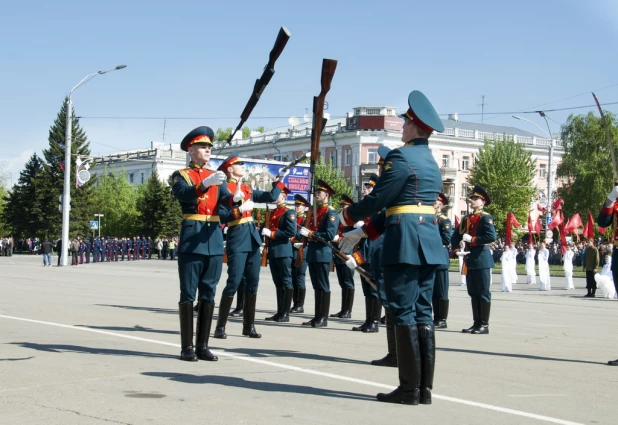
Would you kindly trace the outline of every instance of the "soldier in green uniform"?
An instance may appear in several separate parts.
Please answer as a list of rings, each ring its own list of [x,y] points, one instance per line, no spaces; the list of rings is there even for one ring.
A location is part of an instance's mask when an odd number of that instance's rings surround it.
[[[351,316],[354,300],[355,287],[354,286],[354,270],[347,267],[344,261],[335,255],[334,259],[335,269],[340,287],[342,291],[342,298],[341,309],[339,312],[331,314],[330,317],[334,317],[347,319],[352,317]],[[333,242],[338,242],[339,238],[346,232],[353,230],[354,226],[342,226],[340,222],[338,227],[338,231],[333,240]],[[354,202],[348,195],[344,194],[341,197],[341,206],[344,208],[354,203]],[[360,226],[364,225],[364,221],[360,221]]]
[[[227,188],[234,196],[221,203],[221,221],[227,225],[226,246],[228,279],[222,293],[215,332],[213,337],[223,339],[228,338],[225,329],[229,313],[233,299],[243,277],[245,278],[245,306],[243,314],[243,326],[242,335],[260,339],[261,335],[257,332],[254,325],[255,311],[259,279],[262,241],[252,216],[254,202],[267,203],[274,202],[279,196],[284,186],[281,182],[286,173],[278,175],[270,191],[253,190],[250,186],[241,182],[245,174],[244,164],[235,151],[219,166],[219,170],[225,172],[228,179]]]
[[[297,193],[294,197],[295,203],[295,210],[297,217],[297,228],[293,243],[292,280],[294,289],[293,296],[293,306],[290,311],[292,313],[304,313],[304,303],[306,292],[305,280],[307,267],[307,263],[302,241],[302,237],[299,232],[300,228],[307,226],[306,221],[306,210],[312,205],[301,195]],[[301,260],[297,260],[299,255],[302,255]]]
[[[399,375],[399,385],[392,393],[381,393],[377,395],[378,401],[413,405],[430,404],[435,362],[435,334],[432,315],[431,301],[436,268],[444,263],[443,248],[433,205],[442,187],[442,174],[428,146],[428,139],[433,131],[443,132],[444,127],[435,110],[424,94],[414,90],[408,97],[409,108],[403,117],[402,140],[405,146],[390,151],[384,161],[383,171],[373,191],[357,203],[350,206],[340,214],[340,218],[346,225],[385,209],[385,212],[377,215],[366,225],[344,235],[340,244],[341,249],[356,245],[363,236],[375,239],[383,232],[384,238],[382,262],[387,303],[393,317]]]
[[[449,256],[451,239],[453,231],[451,222],[449,218],[442,214],[442,209],[449,204],[448,196],[441,192],[438,196],[438,198],[434,204],[443,246],[443,250],[445,258],[445,264],[437,267],[432,300],[434,315],[434,324],[436,328],[441,329],[447,328],[447,320],[449,308],[448,289],[449,291],[449,273],[448,273],[450,262]]]
[[[329,282],[330,264],[333,260],[332,248],[311,238],[314,234],[324,240],[331,242],[337,232],[339,221],[336,211],[329,204],[329,198],[336,193],[324,180],[318,180],[315,192],[315,201],[317,205],[316,214],[308,223],[309,227],[301,227],[299,233],[304,237],[308,237],[308,241],[306,256],[311,280],[315,295],[315,317],[309,321],[303,323],[304,326],[321,327],[326,327],[328,323],[330,300],[330,286]]]
[[[484,206],[489,205],[492,200],[481,186],[475,186],[468,201],[472,212],[463,218],[459,230],[452,233],[451,246],[459,247],[462,240],[469,245],[466,249],[469,253],[466,258],[467,270],[466,280],[468,293],[471,298],[473,317],[473,325],[469,328],[463,329],[462,333],[481,334],[489,334],[488,324],[491,306],[491,294],[490,290],[491,268],[495,266],[489,245],[496,240],[496,234],[492,216],[483,210]]]
[[[276,314],[265,319],[277,322],[289,322],[289,316],[293,295],[292,272],[292,261],[293,253],[291,241],[296,234],[297,229],[296,216],[295,211],[287,207],[285,203],[287,195],[291,193],[288,188],[284,188],[275,203],[277,207],[272,213],[270,220],[270,228],[262,228],[262,235],[269,238],[268,256],[271,273],[277,292],[277,310]]]
[[[221,202],[226,202],[232,195],[223,184],[226,179],[225,174],[208,167],[214,133],[210,127],[202,126],[190,131],[181,142],[181,149],[188,152],[191,158],[188,168],[176,171],[172,177],[172,192],[181,205],[183,216],[178,247],[178,266],[180,281],[180,295],[179,308],[181,335],[181,359],[187,361],[207,360],[215,362],[219,358],[212,354],[208,348],[208,340],[213,318],[215,291],[222,271],[223,237],[218,213]],[[198,288],[199,297],[196,339],[196,349],[193,345],[193,304]]]

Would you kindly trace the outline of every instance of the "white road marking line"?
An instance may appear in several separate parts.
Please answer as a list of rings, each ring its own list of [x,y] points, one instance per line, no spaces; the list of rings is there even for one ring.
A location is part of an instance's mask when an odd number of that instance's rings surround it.
[[[511,395],[507,395],[507,397],[543,397],[562,396],[569,396],[569,394],[513,394]]]
[[[240,356],[223,352],[211,350],[215,355],[232,358],[264,365],[335,379],[389,390],[393,390],[395,387],[391,385],[382,384],[370,381],[308,369],[273,362],[245,356]],[[562,425],[585,425],[583,424],[512,409],[446,396],[444,396],[433,393],[432,398],[437,399],[509,414]],[[180,348],[179,344],[127,335],[101,330],[62,324],[18,317],[4,315],[0,315],[0,318],[59,327],[69,329],[101,334],[111,336],[173,347]]]

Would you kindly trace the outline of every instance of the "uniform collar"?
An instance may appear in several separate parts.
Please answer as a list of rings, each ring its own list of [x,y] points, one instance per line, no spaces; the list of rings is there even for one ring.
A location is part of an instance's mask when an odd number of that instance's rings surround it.
[[[189,164],[189,168],[209,169],[210,169],[210,165],[208,162],[203,165],[200,165],[192,161]]]
[[[237,183],[237,180],[234,178],[231,177],[227,179],[227,182],[230,183]]]
[[[413,139],[405,143],[405,146],[427,145],[428,145],[428,139],[426,138],[415,138],[417,139]]]
[[[473,214],[481,214],[479,213],[483,212],[483,208],[476,210],[473,211]]]

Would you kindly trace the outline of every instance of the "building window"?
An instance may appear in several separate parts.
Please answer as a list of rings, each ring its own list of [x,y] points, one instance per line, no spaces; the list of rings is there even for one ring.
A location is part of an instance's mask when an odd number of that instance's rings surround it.
[[[545,178],[547,177],[547,171],[546,164],[540,164],[539,175],[540,177]]]
[[[129,179],[130,183],[134,183],[134,173],[130,173],[129,175]]]
[[[367,163],[370,164],[376,164],[378,161],[378,157],[377,148],[369,148],[367,151]]]
[[[141,173],[141,184],[144,184],[144,173]]]
[[[450,165],[450,156],[448,155],[443,155],[442,158],[442,167],[449,167]]]
[[[462,160],[462,170],[469,170],[469,166],[470,158],[469,156],[464,156]]]
[[[366,110],[366,114],[369,115],[380,115],[380,109],[374,108],[369,108],[367,109]]]
[[[351,157],[352,151],[351,149],[347,149],[346,151],[345,149],[345,166],[350,166],[351,164]]]
[[[337,159],[336,150],[331,150],[329,156],[329,160],[332,167],[337,167]]]
[[[296,161],[297,160],[301,158],[301,156],[302,155],[298,154],[296,155],[295,156]]]
[[[468,187],[467,183],[463,183],[461,189],[461,197],[465,199],[466,198],[468,197]]]
[[[274,155],[274,160],[277,161],[282,161],[284,160],[284,156],[281,154],[276,154],[278,155]]]

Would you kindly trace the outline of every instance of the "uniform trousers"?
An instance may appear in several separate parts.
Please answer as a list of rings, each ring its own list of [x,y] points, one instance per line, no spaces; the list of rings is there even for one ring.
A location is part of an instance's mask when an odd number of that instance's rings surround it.
[[[350,269],[345,263],[339,263],[337,260],[335,263],[335,268],[339,284],[342,289],[346,288],[350,289],[354,289],[354,270]]]
[[[201,301],[213,303],[215,299],[216,286],[222,273],[223,255],[219,255],[211,256],[199,254],[185,253],[180,253],[178,259],[178,268],[180,280],[180,304],[191,304],[195,301],[196,295],[196,291],[199,290],[199,297]]]
[[[383,266],[385,293],[388,307],[393,315],[394,324],[397,326],[413,324],[433,324],[432,309],[432,298],[435,275],[437,265],[427,265],[423,266],[404,264]]]
[[[308,264],[309,271],[312,285],[314,290],[319,290],[325,292],[330,292],[329,274],[330,272],[330,263],[324,262],[313,262]]]
[[[279,289],[293,289],[292,278],[292,257],[282,257],[280,258],[275,258],[269,259],[271,275],[276,288]]]
[[[305,280],[306,273],[307,267],[307,263],[304,259],[298,267],[295,266],[295,260],[297,259],[293,258],[292,265],[292,284],[294,288],[299,289],[306,289]]]
[[[252,240],[252,250],[248,252],[228,252],[227,259],[228,276],[225,287],[222,293],[223,296],[234,297],[244,276],[246,280],[245,292],[251,294],[256,294],[258,290],[261,256],[260,250],[256,242]],[[178,258],[180,259],[180,252]]]
[[[435,281],[434,285],[433,298],[441,300],[448,300],[449,280],[448,269],[440,269],[436,270]]]
[[[491,283],[491,269],[487,268],[481,269],[468,269],[466,278],[467,286],[467,292],[471,298],[479,298],[486,302],[491,302],[490,281]]]

